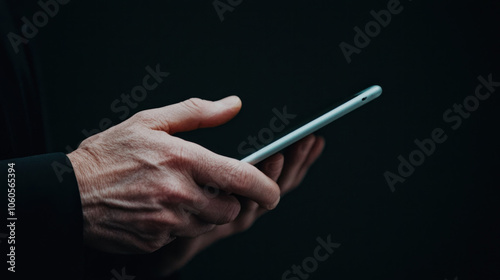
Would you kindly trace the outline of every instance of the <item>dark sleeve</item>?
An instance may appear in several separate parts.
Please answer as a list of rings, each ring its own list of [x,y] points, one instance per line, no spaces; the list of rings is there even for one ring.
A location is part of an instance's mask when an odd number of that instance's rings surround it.
[[[2,198],[2,223],[12,226],[7,228],[6,238],[1,238],[1,255],[6,256],[8,251],[16,255],[6,257],[15,261],[10,264],[2,261],[2,273],[7,272],[9,277],[1,279],[80,279],[82,274],[83,260],[83,218],[79,191],[77,182],[70,161],[63,152],[43,155],[0,161],[0,173],[4,182]],[[15,174],[15,185],[8,185],[9,171],[9,162],[14,164],[9,174]],[[15,266],[15,273],[7,271],[11,264]],[[9,199],[14,197],[15,201]]]

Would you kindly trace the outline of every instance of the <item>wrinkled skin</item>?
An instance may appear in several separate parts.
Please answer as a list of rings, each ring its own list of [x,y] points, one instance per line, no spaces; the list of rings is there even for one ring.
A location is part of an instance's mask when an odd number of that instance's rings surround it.
[[[84,241],[87,246],[106,252],[123,254],[154,253],[143,257],[148,263],[148,271],[156,275],[167,275],[181,267],[205,247],[220,239],[245,230],[262,214],[276,207],[282,195],[294,188],[301,182],[310,166],[320,154],[324,145],[324,139],[310,135],[289,148],[284,154],[276,154],[256,166],[216,154],[198,145],[173,136],[178,132],[221,125],[235,116],[241,108],[241,101],[235,95],[215,102],[198,99],[190,99],[180,103],[160,108],[142,111],[122,123],[83,141],[77,150],[68,155],[73,165],[79,186],[84,218]]]

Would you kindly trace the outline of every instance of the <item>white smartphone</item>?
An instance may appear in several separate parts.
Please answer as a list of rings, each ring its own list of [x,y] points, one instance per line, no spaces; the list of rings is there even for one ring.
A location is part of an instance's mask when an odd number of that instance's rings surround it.
[[[358,108],[380,96],[382,92],[382,88],[376,85],[368,88],[347,99],[345,102],[341,102],[337,107],[337,105],[332,109],[295,130],[276,140],[258,150],[242,159],[241,161],[250,163],[251,164],[256,164],[270,156],[280,151],[301,139],[313,133],[323,127],[352,111]]]

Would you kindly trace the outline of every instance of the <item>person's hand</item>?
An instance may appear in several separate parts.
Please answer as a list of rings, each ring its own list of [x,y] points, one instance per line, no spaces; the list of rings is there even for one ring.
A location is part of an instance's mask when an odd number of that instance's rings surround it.
[[[136,257],[130,262],[137,268],[136,270],[147,275],[157,277],[164,277],[181,268],[199,252],[216,241],[229,236],[246,230],[253,224],[256,219],[268,210],[261,207],[256,203],[248,199],[240,197],[241,210],[238,216],[233,222],[223,225],[216,226],[213,230],[194,238],[185,237],[179,238],[152,254]],[[323,138],[310,135],[295,144],[286,150],[284,154],[277,154],[258,164],[259,169],[274,181],[277,181],[280,187],[281,196],[298,186],[305,176],[309,168],[322,152],[325,143]]]
[[[235,116],[242,106],[239,98],[232,96],[216,102],[192,99],[170,106],[140,112],[122,123],[83,141],[78,149],[68,155],[73,165],[80,191],[84,220],[84,241],[86,245],[105,252],[128,254],[154,252],[178,237],[195,237],[213,229],[217,225],[222,225],[234,221],[240,212],[240,203],[237,197],[244,197],[266,209],[274,209],[280,200],[280,189],[277,183],[250,164],[216,154],[200,146],[173,136],[177,132],[221,125]],[[206,188],[201,188],[208,185],[217,189],[218,195],[207,198]]]

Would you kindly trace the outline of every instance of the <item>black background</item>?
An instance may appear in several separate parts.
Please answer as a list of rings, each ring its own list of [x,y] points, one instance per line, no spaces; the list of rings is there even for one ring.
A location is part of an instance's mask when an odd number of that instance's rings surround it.
[[[50,151],[66,151],[67,145],[74,149],[85,138],[81,130],[98,128],[100,119],[107,118],[118,124],[120,118],[110,110],[111,102],[142,82],[146,66],[160,64],[162,70],[172,74],[132,112],[168,105],[192,97],[214,100],[236,93],[243,101],[243,109],[235,119],[222,127],[186,133],[180,136],[223,154],[237,156],[237,145],[266,126],[273,116],[272,109],[287,106],[292,114],[294,108],[312,114],[312,104],[326,103],[331,99],[351,94],[374,84],[380,84],[385,91],[379,99],[320,131],[327,141],[326,149],[299,189],[286,196],[277,209],[258,220],[250,231],[220,242],[203,252],[181,271],[184,279],[281,279],[283,272],[312,254],[318,237],[332,236],[333,241],[342,244],[327,261],[321,263],[309,279],[479,279],[500,279],[500,248],[498,159],[498,116],[500,87],[456,131],[442,119],[445,111],[474,93],[480,75],[500,81],[498,4],[494,1],[400,1],[404,9],[360,53],[352,55],[352,63],[347,63],[339,47],[341,41],[353,44],[354,26],[362,27],[373,19],[369,12],[386,8],[388,1],[244,1],[220,21],[211,1],[105,1],[73,0],[58,13],[30,44],[38,48],[44,82],[46,123]],[[397,173],[398,155],[406,157],[417,148],[412,141],[430,137],[431,130],[442,127],[449,138],[403,183],[397,183],[395,193],[391,191],[383,175],[385,171]],[[31,15],[40,8],[34,3],[26,6],[25,15]]]

